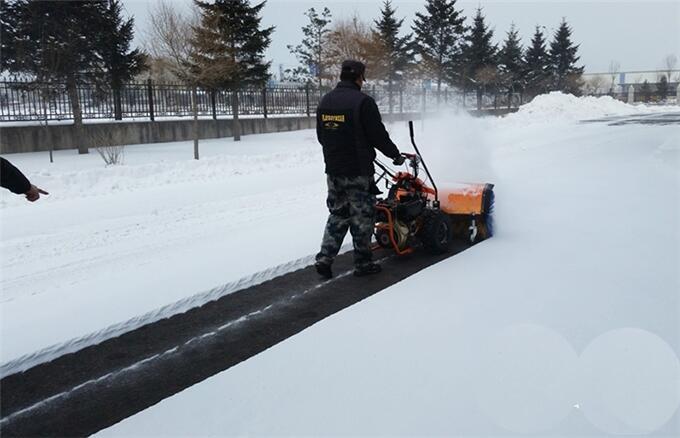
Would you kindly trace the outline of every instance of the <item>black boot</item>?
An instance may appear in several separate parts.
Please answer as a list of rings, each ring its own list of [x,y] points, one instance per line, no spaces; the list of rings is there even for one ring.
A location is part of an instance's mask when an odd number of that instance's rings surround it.
[[[377,264],[373,263],[368,263],[368,264],[356,266],[353,272],[355,276],[360,277],[380,273],[381,271],[381,266]]]
[[[333,276],[331,268],[331,265],[321,262],[316,262],[315,265],[316,270],[318,274],[322,276],[323,278],[328,279],[332,278]]]

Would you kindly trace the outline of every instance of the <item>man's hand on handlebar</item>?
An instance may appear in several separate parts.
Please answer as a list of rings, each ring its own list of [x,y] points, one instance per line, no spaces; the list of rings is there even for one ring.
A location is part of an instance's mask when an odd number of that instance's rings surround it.
[[[394,158],[393,163],[393,164],[398,166],[403,165],[406,159],[401,153],[398,157]]]

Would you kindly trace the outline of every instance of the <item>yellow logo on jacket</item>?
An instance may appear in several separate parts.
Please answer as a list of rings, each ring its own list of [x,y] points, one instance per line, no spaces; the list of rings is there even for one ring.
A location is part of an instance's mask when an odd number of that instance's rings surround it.
[[[321,114],[321,121],[325,130],[336,130],[341,127],[341,123],[345,123],[346,119],[345,120],[345,115],[339,114],[341,115],[333,114]]]
[[[339,122],[344,123],[345,121],[345,115],[339,115],[321,114],[322,122]]]

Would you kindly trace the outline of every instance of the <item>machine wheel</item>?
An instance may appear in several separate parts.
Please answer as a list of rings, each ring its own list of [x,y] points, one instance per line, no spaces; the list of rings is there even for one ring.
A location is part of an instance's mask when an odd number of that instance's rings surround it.
[[[379,246],[385,249],[393,248],[392,247],[392,245],[389,231],[385,229],[378,229],[375,234],[376,240]]]
[[[423,226],[420,236],[422,242],[426,250],[433,254],[441,254],[448,251],[452,242],[453,238],[452,226],[450,216],[439,210],[432,210],[425,214]]]

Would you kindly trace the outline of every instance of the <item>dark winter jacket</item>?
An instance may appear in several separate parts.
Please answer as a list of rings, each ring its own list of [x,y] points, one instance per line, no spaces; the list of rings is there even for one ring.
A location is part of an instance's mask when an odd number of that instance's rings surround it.
[[[393,159],[399,157],[399,151],[397,147],[391,140],[382,121],[378,108],[373,98],[361,92],[359,87],[356,83],[348,81],[342,81],[330,92],[323,97],[317,110],[317,138],[323,147],[323,151],[327,174],[333,176],[373,176],[375,172],[373,162],[376,156],[375,147],[388,157]]]
[[[29,191],[31,187],[29,180],[14,166],[10,162],[5,159],[0,157],[0,186],[8,189],[16,194],[23,194]]]

